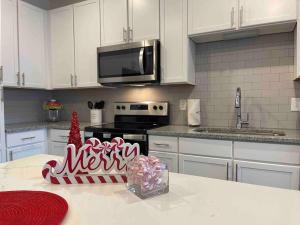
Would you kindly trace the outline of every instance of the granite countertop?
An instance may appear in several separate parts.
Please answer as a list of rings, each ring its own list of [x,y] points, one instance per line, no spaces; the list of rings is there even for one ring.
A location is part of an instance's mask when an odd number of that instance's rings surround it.
[[[5,129],[6,133],[13,133],[26,131],[42,129],[54,129],[69,130],[71,121],[62,121],[60,122],[33,122],[25,123],[11,124],[7,124],[5,125]],[[85,130],[83,129],[87,126],[91,126],[89,122],[80,122],[80,130]]]
[[[51,160],[62,160],[61,156],[37,155],[35,156],[0,164],[0,191],[11,191],[20,190],[43,191],[51,192],[65,198],[70,208],[62,225],[96,225],[100,224],[111,225],[119,224],[126,225],[180,225],[184,224],[195,225],[203,224],[210,225],[300,225],[300,191],[291,190],[252,185],[243,183],[220,180],[174,173],[170,173],[169,183],[170,187],[169,193],[144,200],[142,200],[127,190],[126,185],[122,184],[63,185],[63,186],[49,184],[42,178],[41,171],[45,163]]]
[[[176,126],[172,125],[149,130],[148,133],[149,135],[170,136],[178,137],[197,138],[207,139],[224,140],[238,141],[253,142],[267,143],[286,144],[291,144],[300,145],[300,130],[291,130],[279,129],[278,131],[285,133],[285,136],[279,136],[257,135],[242,134],[222,133],[215,133],[197,132],[193,130],[196,128],[192,128],[187,126]]]

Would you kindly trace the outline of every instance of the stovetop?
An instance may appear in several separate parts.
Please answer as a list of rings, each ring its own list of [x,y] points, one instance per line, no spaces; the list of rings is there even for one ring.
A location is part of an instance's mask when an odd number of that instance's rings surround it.
[[[148,129],[149,130],[156,128],[161,127],[163,126],[158,124],[152,123],[108,123],[110,124],[106,124],[94,126],[90,126],[85,128],[85,131],[90,132],[105,132],[124,133],[145,134],[146,134]]]

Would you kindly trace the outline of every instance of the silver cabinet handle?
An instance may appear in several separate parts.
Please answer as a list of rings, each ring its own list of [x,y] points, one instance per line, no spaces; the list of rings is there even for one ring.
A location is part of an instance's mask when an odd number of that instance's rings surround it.
[[[227,161],[226,166],[226,179],[229,180],[229,164]]]
[[[71,83],[71,87],[73,87],[73,76],[74,75],[70,74]]]
[[[159,147],[169,147],[170,145],[169,144],[159,143],[155,143],[153,144]]]
[[[0,84],[4,83],[3,82],[3,66],[0,66]]]
[[[145,49],[143,46],[140,50],[139,57],[139,65],[140,73],[142,74],[146,73],[144,71],[144,62],[143,61]]]
[[[22,73],[22,86],[25,86],[25,73]]]
[[[133,41],[133,29],[129,27],[128,26],[128,31],[129,41]]]
[[[9,153],[9,161],[13,161],[13,152],[11,150]]]
[[[58,137],[65,138],[69,138],[69,136],[65,135],[61,135]]]
[[[123,28],[123,40],[124,42],[128,42],[128,38],[127,29]]]
[[[236,164],[236,177],[235,181],[238,182],[238,164]]]
[[[74,86],[77,87],[77,75],[74,75]]]
[[[21,81],[20,72],[17,72],[16,77],[17,75],[17,86],[20,86],[21,85]]]
[[[231,14],[231,26],[233,29],[234,25],[234,19],[235,9],[236,8],[232,7]]]
[[[243,16],[244,12],[244,9],[242,5],[240,8],[240,26],[242,26],[243,22],[243,18],[244,14]]]
[[[34,136],[30,137],[28,137],[22,138],[22,141],[31,140],[37,138]]]

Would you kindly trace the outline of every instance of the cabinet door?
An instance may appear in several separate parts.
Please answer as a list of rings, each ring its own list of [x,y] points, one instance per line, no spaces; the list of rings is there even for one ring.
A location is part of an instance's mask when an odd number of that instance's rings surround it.
[[[179,173],[206,177],[219,179],[226,180],[232,180],[232,163],[230,159],[225,159],[206,157],[199,156],[195,156],[179,154]]]
[[[35,88],[46,88],[46,69],[45,38],[45,27],[46,11],[22,1],[19,1],[18,13],[19,21],[19,58],[20,62],[21,84],[23,86]]]
[[[18,76],[19,67],[18,60],[18,42],[17,19],[17,0],[1,0],[1,35],[2,55],[3,77],[3,85],[6,86],[15,87],[19,85],[18,80]]]
[[[97,47],[100,47],[100,15],[99,0],[89,0],[91,1],[86,1],[74,5],[74,27],[75,49],[75,72],[77,79],[77,85],[75,86],[81,87],[98,86],[97,79]]]
[[[164,163],[168,166],[169,171],[172,172],[178,173],[178,154],[174,153],[170,153],[160,152],[150,151],[149,154],[150,156],[154,156],[158,158]]]
[[[67,143],[53,142],[49,142],[49,149],[48,153],[51,155],[64,156],[65,154],[65,149],[67,145]]]
[[[46,153],[46,149],[44,141],[43,143],[39,143],[31,145],[22,146],[17,148],[8,149],[9,155],[9,161],[11,161],[27,157],[39,154],[44,154]]]
[[[127,26],[128,28],[127,5],[127,0],[100,0],[101,18],[101,46],[111,45],[123,43],[128,41]]]
[[[129,41],[137,41],[153,39],[159,39],[160,35],[159,35],[160,7],[160,0],[129,0],[129,22],[130,26],[129,31]]]
[[[188,30],[189,35],[205,33],[221,31],[230,30],[234,30],[237,25],[236,20],[237,16],[237,6],[238,0],[209,0],[211,1],[204,0],[188,0]]]
[[[275,187],[299,190],[299,172],[300,168],[295,166],[279,165],[263,163],[252,162],[244,161],[235,161],[234,165],[235,167],[235,177],[236,181],[245,183],[261,185]]]
[[[71,87],[74,80],[74,44],[73,21],[73,7],[71,6],[64,7],[50,11],[50,38],[51,64],[50,68],[51,70],[52,82],[53,88],[64,88]]]
[[[161,47],[161,79],[164,84],[184,83],[195,84],[195,68],[194,64],[195,50],[195,45],[192,40],[189,39],[187,35],[187,0],[165,0],[161,2],[160,12],[161,11],[160,21]]]
[[[243,27],[274,23],[283,22],[294,20],[296,21],[296,0],[240,0],[240,26]]]

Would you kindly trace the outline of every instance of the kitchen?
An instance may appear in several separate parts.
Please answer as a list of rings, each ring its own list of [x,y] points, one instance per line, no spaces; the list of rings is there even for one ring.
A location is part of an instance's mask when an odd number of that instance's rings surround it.
[[[297,26],[299,1],[293,0],[286,1],[274,0],[255,1],[241,0],[214,1],[188,0],[143,0],[139,0],[34,1],[1,0],[1,56],[3,97],[0,116],[1,158],[2,162],[12,163],[42,154],[63,156],[69,133],[71,115],[74,110],[78,113],[82,139],[98,132],[111,133],[113,128],[105,124],[119,123],[115,118],[122,120],[134,116],[136,121],[148,119],[139,108],[148,107],[147,113],[159,114],[161,103],[165,103],[162,110],[167,112],[159,115],[162,119],[162,127],[144,131],[142,135],[146,136],[146,147],[150,154],[167,163],[170,172],[197,176],[197,179],[214,178],[211,182],[220,185],[218,191],[226,190],[231,185],[245,185],[245,189],[262,188],[267,193],[264,199],[272,193],[300,196],[288,189],[300,190],[300,116],[299,112],[300,84],[298,80],[300,60],[297,54],[300,50]],[[159,40],[160,47],[154,48],[160,50],[159,71],[161,84],[145,85],[141,82],[123,86],[100,80],[98,68],[109,74],[111,68],[118,70],[117,63],[105,70],[97,64],[105,63],[105,56],[126,51],[117,50],[111,46],[133,45],[137,42],[144,42],[142,46],[134,46],[138,51],[131,51],[131,56],[140,73],[139,51],[149,47],[145,40]],[[92,125],[87,101],[96,102],[104,100],[103,125],[95,130],[85,129]],[[44,101],[55,99],[63,105],[59,122],[47,122],[47,112],[43,108]],[[176,201],[176,193],[169,192],[168,202]],[[147,74],[148,61],[144,55],[143,74]],[[195,101],[195,111],[189,112],[189,100]],[[300,220],[282,222],[279,218],[277,224],[297,224]],[[267,220],[258,224],[273,224],[262,215],[256,215]],[[160,204],[159,198],[148,204]],[[129,131],[122,127],[124,135]],[[192,128],[189,124],[202,126]],[[247,183],[258,185],[247,187]],[[277,214],[270,210],[268,215]],[[236,129],[246,126],[250,129]],[[196,120],[191,122],[188,115]],[[107,219],[107,224],[114,224]],[[154,77],[154,83],[159,81]]]

